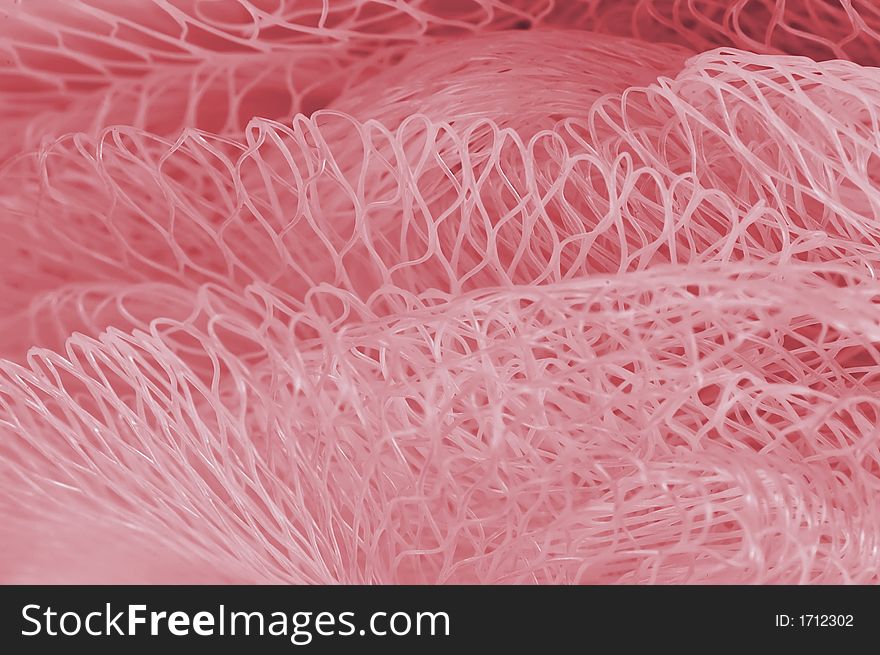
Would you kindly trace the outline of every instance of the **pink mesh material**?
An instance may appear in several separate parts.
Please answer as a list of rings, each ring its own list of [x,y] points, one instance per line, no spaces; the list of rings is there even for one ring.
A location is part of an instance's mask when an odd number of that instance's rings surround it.
[[[635,1],[235,1],[0,1],[0,115],[8,138],[0,146],[0,528],[0,580],[9,582],[590,583],[876,583],[880,542],[880,283],[880,12],[873,3],[847,0]]]

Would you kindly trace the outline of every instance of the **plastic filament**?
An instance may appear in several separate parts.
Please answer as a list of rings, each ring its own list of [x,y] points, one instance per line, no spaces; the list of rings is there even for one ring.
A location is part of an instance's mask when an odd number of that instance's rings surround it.
[[[0,0],[0,557],[2,582],[495,583],[877,583],[880,573],[880,8],[869,0]]]

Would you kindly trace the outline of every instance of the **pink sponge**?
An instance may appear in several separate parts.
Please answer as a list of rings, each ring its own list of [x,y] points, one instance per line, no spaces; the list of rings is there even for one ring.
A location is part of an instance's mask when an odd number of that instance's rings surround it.
[[[110,2],[2,2],[0,115],[11,138],[0,147],[0,460],[0,580],[19,582],[685,583],[878,583],[880,460],[880,80],[880,15],[871,3],[840,2],[492,2]]]

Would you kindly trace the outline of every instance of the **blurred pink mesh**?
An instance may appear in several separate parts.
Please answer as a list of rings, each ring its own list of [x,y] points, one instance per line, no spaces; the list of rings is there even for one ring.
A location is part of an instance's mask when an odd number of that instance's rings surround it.
[[[880,283],[880,8],[858,0],[631,0],[539,1],[0,0],[0,272],[0,580],[7,582],[590,583],[877,583],[880,579]]]

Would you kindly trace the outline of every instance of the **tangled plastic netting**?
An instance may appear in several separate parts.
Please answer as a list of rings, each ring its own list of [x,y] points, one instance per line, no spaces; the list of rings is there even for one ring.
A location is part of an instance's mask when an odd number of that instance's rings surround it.
[[[0,114],[9,137],[0,151],[0,486],[0,580],[11,581],[667,583],[676,582],[825,583],[880,581],[880,162],[880,8],[857,0],[629,0],[215,1],[3,0],[0,30]]]

